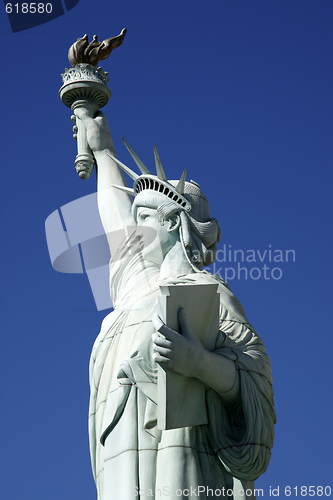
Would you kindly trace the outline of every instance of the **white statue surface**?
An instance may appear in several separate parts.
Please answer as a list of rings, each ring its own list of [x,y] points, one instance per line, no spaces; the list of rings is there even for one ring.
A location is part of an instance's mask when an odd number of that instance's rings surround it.
[[[60,95],[65,104],[74,110],[74,135],[78,140],[77,170],[81,178],[88,178],[95,162],[97,173],[98,208],[110,249],[110,292],[114,309],[104,320],[92,351],[90,366],[90,384],[89,433],[92,467],[98,493],[98,500],[129,500],[135,497],[146,498],[254,498],[254,481],[267,469],[273,444],[275,418],[270,362],[261,339],[250,324],[240,303],[225,282],[203,269],[215,260],[220,233],[219,223],[210,214],[208,201],[197,182],[185,182],[186,171],[175,181],[168,181],[155,148],[156,175],[152,174],[124,140],[126,146],[141,172],[140,176],[117,159],[106,118],[98,109],[106,103],[111,94],[106,85],[106,73],[92,66],[122,43],[126,29],[119,36],[99,43],[96,36],[89,46],[87,37],[78,40],[69,53],[76,67],[66,71]],[[134,180],[133,188],[127,186],[122,170]]]
[[[75,109],[76,118],[85,126],[88,143],[97,164],[98,203],[101,219],[111,250],[110,273],[110,291],[114,309],[104,320],[92,351],[90,366],[91,393],[89,415],[89,433],[92,465],[99,500],[128,500],[136,496],[140,498],[159,498],[163,496],[213,498],[254,498],[254,482],[267,468],[273,443],[275,417],[270,362],[261,339],[247,320],[243,308],[226,283],[203,269],[214,260],[220,232],[217,220],[210,217],[208,201],[196,182],[185,182],[185,173],[176,181],[168,181],[155,149],[157,175],[152,175],[127,144],[127,146],[142,173],[136,174],[117,160],[107,121],[100,110],[93,119],[83,106]],[[185,310],[180,302],[178,311],[179,331],[175,331],[164,324],[157,314],[161,289],[169,286],[200,285],[216,285],[219,296],[219,312],[218,327],[209,350],[202,344],[190,327],[191,311],[200,312],[200,299],[194,301]],[[207,423],[164,430],[158,422],[158,366],[180,377],[192,378],[204,387],[203,404],[207,413]],[[148,245],[143,241],[145,228],[155,230],[156,236]],[[177,411],[178,402],[168,392],[166,404]],[[133,189],[127,186],[122,168],[134,178]],[[202,408],[192,408],[191,413],[201,412]]]

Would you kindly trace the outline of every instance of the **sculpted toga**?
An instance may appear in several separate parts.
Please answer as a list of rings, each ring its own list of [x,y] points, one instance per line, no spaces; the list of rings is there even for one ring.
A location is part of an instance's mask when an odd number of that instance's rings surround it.
[[[76,113],[86,127],[88,140],[97,164],[98,199],[100,215],[111,248],[110,289],[114,310],[104,320],[92,352],[90,366],[91,394],[89,416],[89,432],[92,466],[98,492],[98,500],[129,500],[135,498],[221,498],[220,489],[227,498],[252,498],[253,483],[267,468],[273,443],[273,426],[275,419],[270,362],[261,340],[248,321],[241,305],[225,282],[202,269],[213,262],[220,233],[216,219],[211,219],[207,200],[198,184],[184,181],[184,176],[178,181],[167,181],[156,152],[157,176],[151,175],[134,153],[130,151],[142,172],[134,184],[134,193],[124,190],[126,183],[117,160],[106,119],[100,111],[94,120],[79,108]],[[180,334],[171,330],[156,319],[157,303],[161,284],[199,284],[217,283],[220,296],[220,315],[219,330],[213,351],[206,350],[190,329],[183,309],[179,311]],[[158,363],[183,376],[196,377],[205,385],[205,399],[209,424],[161,431],[157,425],[157,369]],[[142,244],[139,233],[141,228],[152,228],[157,236],[148,244]],[[238,491],[245,490],[244,496],[230,494],[233,489]]]

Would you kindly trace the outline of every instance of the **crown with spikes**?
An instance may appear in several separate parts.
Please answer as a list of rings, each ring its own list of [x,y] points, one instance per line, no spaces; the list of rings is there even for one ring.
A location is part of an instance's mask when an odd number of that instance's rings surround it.
[[[120,168],[134,180],[133,188],[111,185],[114,187],[130,194],[134,197],[144,190],[152,190],[165,196],[180,206],[181,209],[190,212],[192,206],[190,202],[183,196],[184,192],[186,172],[186,168],[184,171],[178,183],[175,187],[169,182],[168,182],[158,154],[155,145],[154,148],[154,153],[156,168],[156,176],[151,173],[124,139],[125,138],[121,138],[135,162],[143,175],[138,175],[112,155],[107,153],[112,160],[117,163]]]

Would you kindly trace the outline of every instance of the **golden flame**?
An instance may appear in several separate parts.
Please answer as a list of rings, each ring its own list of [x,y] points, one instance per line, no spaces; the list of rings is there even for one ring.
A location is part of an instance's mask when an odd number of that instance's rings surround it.
[[[70,48],[68,52],[68,57],[69,61],[73,67],[79,63],[87,63],[97,67],[98,62],[107,58],[113,50],[121,45],[127,31],[125,27],[118,36],[107,39],[101,42],[98,41],[96,35],[93,36],[92,42],[88,43],[88,36],[84,34],[84,37],[78,39]]]

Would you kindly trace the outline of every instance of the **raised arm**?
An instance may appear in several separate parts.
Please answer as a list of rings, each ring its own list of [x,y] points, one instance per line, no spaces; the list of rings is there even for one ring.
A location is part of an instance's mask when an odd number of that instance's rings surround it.
[[[136,225],[131,213],[132,199],[130,195],[115,188],[110,185],[127,186],[126,181],[121,170],[109,155],[116,156],[113,143],[105,115],[99,110],[95,118],[90,117],[87,110],[78,107],[75,111],[76,119],[80,119],[85,127],[87,132],[88,143],[94,155],[97,165],[97,177],[98,205],[102,223],[110,244],[112,247],[112,233],[123,228]]]

